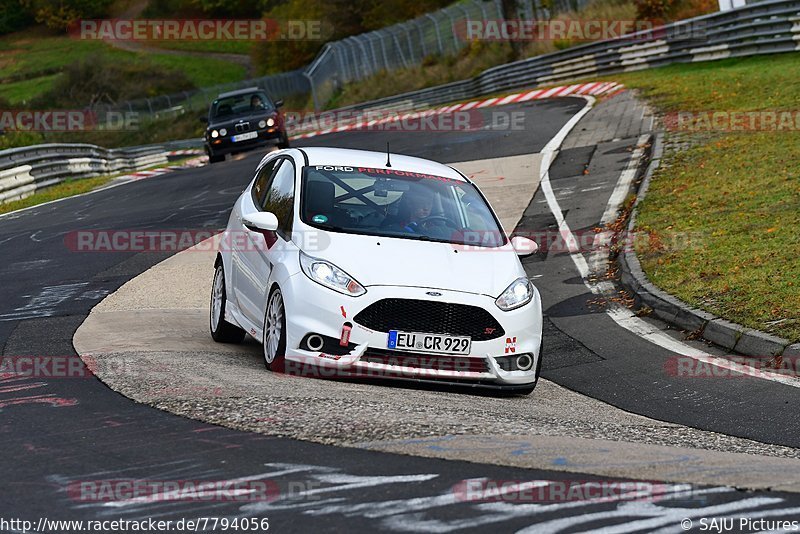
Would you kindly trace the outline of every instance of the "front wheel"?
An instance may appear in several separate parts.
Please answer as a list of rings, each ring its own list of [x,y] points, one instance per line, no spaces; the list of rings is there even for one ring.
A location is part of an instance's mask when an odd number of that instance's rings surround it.
[[[266,368],[274,372],[283,372],[285,360],[286,342],[286,330],[285,309],[280,289],[276,288],[272,292],[269,297],[264,321],[263,346],[264,359]]]
[[[225,320],[226,299],[225,278],[223,266],[221,262],[216,269],[212,289],[210,308],[210,329],[212,338],[217,342],[224,343],[239,343],[244,339],[246,332],[240,328],[230,323]]]
[[[276,146],[280,149],[285,149],[290,148],[290,144],[289,141],[288,136],[289,135],[284,132],[280,139],[280,140]]]
[[[225,155],[216,155],[210,154],[209,157],[209,163],[216,163],[223,162],[225,159]]]

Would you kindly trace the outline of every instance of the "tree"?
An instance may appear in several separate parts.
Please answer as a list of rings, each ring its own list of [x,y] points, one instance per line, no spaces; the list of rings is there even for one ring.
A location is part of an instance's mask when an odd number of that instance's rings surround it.
[[[106,15],[113,0],[21,0],[21,4],[27,12],[31,13],[39,23],[43,23],[48,27],[53,29],[66,30],[77,21],[81,19],[97,18]]]

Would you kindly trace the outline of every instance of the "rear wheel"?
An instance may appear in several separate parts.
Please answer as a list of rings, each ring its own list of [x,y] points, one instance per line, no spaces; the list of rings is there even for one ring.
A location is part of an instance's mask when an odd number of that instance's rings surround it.
[[[224,343],[239,343],[244,339],[246,332],[240,328],[226,321],[225,320],[226,297],[224,268],[221,262],[216,269],[212,289],[210,308],[210,329],[212,338],[217,342]]]
[[[286,330],[285,309],[280,289],[275,288],[270,295],[267,306],[264,323],[263,344],[264,359],[266,368],[275,372],[283,372],[284,368],[286,347]]]

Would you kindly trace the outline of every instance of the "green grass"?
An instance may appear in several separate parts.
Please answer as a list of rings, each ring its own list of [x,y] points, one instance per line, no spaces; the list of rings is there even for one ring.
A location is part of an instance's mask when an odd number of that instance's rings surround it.
[[[691,304],[738,323],[796,341],[800,340],[800,243],[797,232],[800,227],[800,132],[692,133],[695,147],[668,154],[654,177],[637,219],[637,231],[649,234],[649,240],[638,240],[637,249],[645,272],[656,285]],[[661,110],[733,111],[795,109],[800,99],[800,53],[668,67],[613,77],[630,87],[637,88]]]
[[[92,178],[82,179],[70,180],[43,190],[23,199],[3,204],[0,204],[0,214],[5,213],[41,204],[47,202],[80,194],[85,193],[108,183],[113,178],[110,176],[101,176]]]
[[[229,53],[234,54],[249,55],[255,42],[242,40],[242,41],[227,40],[223,41],[210,41],[206,40],[190,41],[179,41],[171,40],[169,41],[151,41],[147,42],[148,46],[162,49],[210,53]]]
[[[15,82],[7,82],[0,85],[0,96],[8,100],[10,104],[15,105],[22,104],[36,97],[49,91],[61,74],[53,74],[53,75],[37,77],[32,79]]]
[[[199,57],[133,52],[117,49],[101,41],[80,40],[64,35],[57,35],[38,28],[8,35],[0,38],[0,79],[7,79],[13,76],[13,81],[0,84],[0,96],[19,103],[26,98],[20,98],[24,91],[32,89],[34,94],[41,94],[53,80],[53,71],[96,52],[112,58],[128,59],[133,58],[145,58],[156,64],[178,71],[183,71],[197,87],[202,87],[244,79],[246,73],[243,66],[220,60]],[[20,83],[28,83],[21,88]]]
[[[744,110],[797,109],[800,92],[800,54],[789,53],[780,55],[721,60],[713,62],[674,65],[657,69],[612,76],[608,78],[642,90],[643,95],[664,111],[693,110]]]
[[[170,69],[183,71],[198,88],[241,80],[245,78],[246,70],[244,66],[226,61],[190,56],[182,56],[141,53],[137,55],[148,58],[154,63]]]

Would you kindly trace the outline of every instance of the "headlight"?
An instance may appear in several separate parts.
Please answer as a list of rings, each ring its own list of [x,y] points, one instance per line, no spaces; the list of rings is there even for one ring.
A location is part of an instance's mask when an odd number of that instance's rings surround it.
[[[267,121],[266,125],[272,127],[275,123],[275,120],[273,118],[269,118]]]
[[[227,134],[227,130],[225,128],[221,128],[223,129],[220,129],[219,134],[222,136],[226,136]]]
[[[211,137],[213,138],[217,138],[219,136],[219,132],[216,130],[212,130],[211,133]]]
[[[525,305],[531,301],[534,293],[533,287],[530,281],[526,278],[519,278],[512,283],[496,300],[496,304],[502,311],[509,311]]]
[[[300,262],[302,270],[309,278],[318,283],[335,291],[351,296],[359,296],[367,292],[364,287],[349,275],[331,263],[321,259],[312,257],[300,251]]]
[[[261,120],[258,124],[259,128],[265,128],[267,126],[267,122],[263,120]]]

